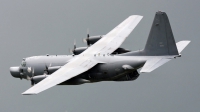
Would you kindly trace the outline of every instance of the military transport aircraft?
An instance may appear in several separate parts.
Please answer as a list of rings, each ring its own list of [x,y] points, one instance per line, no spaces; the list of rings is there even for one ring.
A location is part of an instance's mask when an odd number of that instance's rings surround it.
[[[191,41],[186,40],[175,43],[174,37],[171,28],[168,18],[165,12],[157,11],[150,32],[145,48],[143,50],[133,51],[129,51],[119,47],[137,25],[143,17],[139,15],[134,15],[130,16],[108,33],[106,35],[90,37],[89,35],[85,40],[89,47],[76,48],[74,45],[73,55],[56,55],[34,56],[23,59],[21,65],[17,67],[10,67],[10,72],[12,76],[17,78],[31,80],[32,87],[23,93],[23,95],[37,94],[56,85],[77,85],[87,83],[92,83],[102,81],[131,81],[137,79],[139,75],[136,69],[142,68],[139,72],[150,72],[154,70],[169,61],[177,57],[181,56],[181,52]]]

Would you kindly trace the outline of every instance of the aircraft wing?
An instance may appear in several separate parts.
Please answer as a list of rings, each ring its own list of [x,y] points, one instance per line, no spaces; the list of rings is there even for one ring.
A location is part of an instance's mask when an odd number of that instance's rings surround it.
[[[21,93],[25,95],[32,94],[37,94],[56,85],[74,77],[88,70],[94,66],[99,63],[96,59],[95,61],[95,56],[102,55],[110,54],[118,48],[128,36],[140,21],[142,18],[142,16],[137,15],[133,15],[124,20],[124,21],[112,30],[102,38],[79,55],[76,56],[72,59],[66,64],[55,72],[40,82],[23,93]]]

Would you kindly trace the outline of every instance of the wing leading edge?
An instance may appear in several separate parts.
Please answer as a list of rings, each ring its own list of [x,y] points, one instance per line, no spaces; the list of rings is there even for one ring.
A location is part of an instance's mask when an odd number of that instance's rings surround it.
[[[37,94],[56,85],[74,77],[88,70],[94,66],[99,62],[95,60],[94,54],[106,54],[111,53],[119,47],[137,25],[140,21],[142,18],[143,17],[138,15],[134,15],[129,17],[111,31],[101,39],[86,50],[84,52],[70,60],[70,62],[66,64],[61,68],[46,78],[40,82],[23,93],[22,94],[24,95]]]

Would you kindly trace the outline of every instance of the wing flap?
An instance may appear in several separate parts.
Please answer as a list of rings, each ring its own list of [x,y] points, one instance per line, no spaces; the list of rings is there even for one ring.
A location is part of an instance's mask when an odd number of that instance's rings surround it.
[[[171,60],[172,59],[166,58],[155,58],[147,60],[145,64],[141,70],[140,72],[145,73],[146,72],[150,72],[161,66]]]

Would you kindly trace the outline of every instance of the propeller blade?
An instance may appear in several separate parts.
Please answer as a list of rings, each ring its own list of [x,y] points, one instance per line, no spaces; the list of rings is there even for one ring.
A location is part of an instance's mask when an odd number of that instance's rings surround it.
[[[70,49],[70,53],[73,54],[74,54],[72,49]]]
[[[89,27],[87,30],[87,38],[85,40],[87,44],[88,48],[90,46],[89,37],[90,37],[89,32]]]
[[[34,86],[35,84],[32,78],[31,79],[31,86]]]
[[[76,49],[76,40],[74,38],[74,49]]]
[[[45,76],[47,74],[49,74],[48,67],[45,63],[45,68],[44,72]]]
[[[83,42],[86,43],[87,43],[87,38],[83,38]]]
[[[32,77],[34,77],[34,69],[33,67],[32,73]]]
[[[89,27],[87,30],[87,38],[89,38],[90,37],[89,32]]]
[[[49,66],[50,68],[52,64],[50,62]]]
[[[32,76],[30,80],[31,82],[31,86],[34,86],[35,84],[33,80],[34,74],[34,67],[32,71]]]
[[[31,80],[32,76],[33,77],[34,69],[32,70],[32,74],[31,78],[29,75],[26,75],[26,79],[29,80]],[[30,69],[31,71],[31,68]]]
[[[72,50],[69,48],[69,53],[73,54]]]
[[[45,63],[45,71],[44,69],[45,73],[44,71],[45,75],[46,75],[50,74],[48,68],[49,67],[51,66],[51,62],[48,67]]]
[[[88,38],[87,43],[88,48],[90,46],[90,42]]]
[[[26,77],[26,79],[29,80],[31,80],[31,76],[30,78],[27,74]]]

